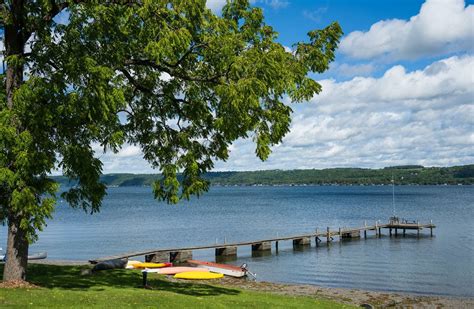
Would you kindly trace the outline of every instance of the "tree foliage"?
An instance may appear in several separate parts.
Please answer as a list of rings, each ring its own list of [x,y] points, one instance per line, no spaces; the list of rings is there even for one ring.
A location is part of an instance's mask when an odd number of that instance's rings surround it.
[[[321,91],[321,86],[307,74],[324,72],[332,60],[342,31],[336,22],[324,29],[309,32],[309,41],[296,43],[290,53],[277,41],[277,32],[265,23],[262,10],[243,0],[229,1],[219,17],[206,8],[204,0],[80,1],[28,1],[10,0],[1,5],[1,23],[4,29],[6,73],[2,78],[3,84],[0,103],[0,221],[21,220],[20,228],[26,230],[31,241],[53,211],[58,185],[48,175],[58,167],[67,176],[78,184],[62,195],[71,205],[92,212],[98,211],[106,188],[100,180],[103,164],[92,146],[98,144],[106,151],[117,152],[124,143],[140,145],[146,160],[163,175],[153,185],[155,198],[172,203],[206,191],[210,185],[201,175],[212,168],[215,161],[228,159],[230,143],[240,138],[252,138],[256,144],[256,155],[264,161],[269,155],[271,146],[280,142],[289,129],[291,108],[283,102],[286,95],[292,103],[306,101]],[[59,24],[57,16],[60,12],[68,21]]]

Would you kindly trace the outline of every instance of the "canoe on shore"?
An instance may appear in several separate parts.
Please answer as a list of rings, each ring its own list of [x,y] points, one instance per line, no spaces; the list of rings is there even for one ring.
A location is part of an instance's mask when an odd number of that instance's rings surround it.
[[[167,263],[148,263],[144,262],[146,263],[136,263],[132,264],[133,268],[139,269],[152,268],[157,268],[170,267],[174,265],[171,263],[165,262]]]
[[[33,255],[28,255],[28,260],[35,260],[46,259],[47,257],[47,252],[38,252],[40,253],[31,254]],[[0,255],[0,261],[5,261],[6,259],[6,255]]]
[[[242,267],[232,265],[222,264],[204,261],[194,260],[187,260],[187,263],[194,265],[200,268],[203,268],[207,269],[212,272],[219,273],[229,276],[236,277],[238,278],[246,276],[247,272],[247,270]]]
[[[185,272],[174,275],[174,278],[179,279],[199,280],[216,279],[222,278],[224,275],[220,273],[204,272],[199,272],[194,271],[190,272]]]
[[[156,273],[164,275],[173,275],[185,272],[209,272],[209,270],[204,268],[192,267],[166,267],[168,268],[151,269],[147,269],[146,272],[151,273]]]

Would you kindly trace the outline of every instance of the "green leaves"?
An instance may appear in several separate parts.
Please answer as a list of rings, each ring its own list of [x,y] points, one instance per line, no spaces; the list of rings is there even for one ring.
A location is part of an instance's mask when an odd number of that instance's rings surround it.
[[[321,86],[307,75],[311,72],[322,73],[334,59],[335,51],[342,31],[336,22],[324,29],[309,32],[309,42],[295,43],[295,52],[287,52],[283,46],[276,42],[277,34],[271,26],[265,24],[262,9],[251,7],[248,0],[229,1],[223,9],[222,16],[217,16],[205,7],[205,1],[175,0],[171,1],[104,2],[100,1],[45,1],[29,2],[21,8],[25,23],[16,25],[30,36],[31,52],[25,55],[7,54],[7,66],[21,70],[28,68],[27,78],[14,91],[12,108],[7,108],[6,93],[0,91],[0,196],[0,220],[13,216],[21,216],[23,228],[29,228],[29,235],[34,239],[35,231],[42,228],[53,210],[56,190],[47,176],[56,167],[61,168],[64,175],[77,181],[77,185],[62,195],[73,206],[92,212],[98,211],[106,188],[99,180],[103,165],[91,145],[101,145],[105,151],[118,151],[124,143],[139,145],[147,161],[163,175],[153,186],[156,199],[172,203],[201,194],[209,188],[209,183],[200,176],[213,168],[215,160],[227,160],[230,146],[236,139],[252,137],[256,145],[256,155],[263,160],[267,160],[273,145],[278,144],[289,130],[292,109],[283,102],[287,96],[294,103],[308,100],[321,91]],[[67,7],[69,15],[68,24],[56,24],[52,17]],[[10,23],[17,22],[5,16]]]

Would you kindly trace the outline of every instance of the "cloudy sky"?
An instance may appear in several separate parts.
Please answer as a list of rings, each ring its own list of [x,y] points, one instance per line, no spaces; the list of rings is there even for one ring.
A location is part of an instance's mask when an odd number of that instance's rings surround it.
[[[312,76],[323,85],[323,92],[308,102],[291,105],[294,111],[291,131],[280,145],[273,148],[273,153],[265,163],[256,158],[254,144],[250,141],[238,140],[232,147],[228,162],[217,162],[215,170],[247,170],[346,167],[368,167],[373,168],[404,164],[421,164],[427,166],[444,166],[474,163],[474,0],[383,0],[252,0],[253,5],[262,7],[268,23],[280,33],[278,41],[290,48],[297,41],[306,40],[306,33],[310,30],[324,27],[333,21],[339,21],[344,31],[336,59],[327,73]],[[97,153],[103,161],[105,173],[125,172],[144,173],[155,173],[141,157],[140,148],[126,145],[118,155]],[[226,0],[208,0],[207,6],[218,14]]]
[[[289,47],[297,41],[304,40],[309,30],[323,27],[335,20],[340,23],[345,33],[335,61],[328,72],[314,76],[323,86],[323,92],[306,103],[291,105],[294,110],[291,131],[280,145],[273,148],[273,153],[265,163],[255,158],[255,147],[251,141],[240,140],[231,146],[231,156],[227,162],[217,162],[215,170],[247,170],[346,167],[367,167],[374,168],[403,164],[421,164],[427,166],[444,166],[474,163],[474,1],[452,0],[431,0],[423,1],[407,0],[363,1],[339,0],[254,0],[253,4],[264,9],[267,22],[280,33],[279,42]],[[117,155],[102,155],[105,172],[153,172],[141,158],[139,148],[128,145]],[[218,14],[225,0],[208,0],[208,6]]]

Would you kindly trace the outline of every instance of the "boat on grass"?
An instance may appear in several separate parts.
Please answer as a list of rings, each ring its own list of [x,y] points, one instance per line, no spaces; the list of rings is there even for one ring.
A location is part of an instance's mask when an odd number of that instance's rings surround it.
[[[141,263],[136,263],[132,264],[132,267],[136,269],[143,269],[156,268],[160,268],[169,267],[173,266],[173,264],[168,262],[162,263],[152,263],[145,262]]]
[[[223,277],[224,277],[224,275],[220,273],[206,272],[199,272],[193,271],[191,272],[185,272],[174,275],[174,278],[179,279],[198,280],[219,279]]]
[[[31,254],[33,255],[28,255],[28,260],[37,260],[46,259],[47,257],[47,252],[38,252],[40,253]],[[4,255],[0,255],[0,261],[6,261],[6,254]]]
[[[211,262],[195,260],[187,260],[187,264],[188,263],[199,268],[203,268],[207,269],[212,272],[219,273],[229,276],[240,278],[246,276],[248,271],[245,264],[241,266],[237,266],[224,264],[215,263]]]
[[[143,270],[149,273],[156,273],[164,275],[173,275],[185,272],[209,272],[209,270],[204,268],[192,267],[169,267],[165,268],[151,269]]]

